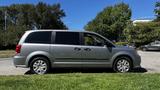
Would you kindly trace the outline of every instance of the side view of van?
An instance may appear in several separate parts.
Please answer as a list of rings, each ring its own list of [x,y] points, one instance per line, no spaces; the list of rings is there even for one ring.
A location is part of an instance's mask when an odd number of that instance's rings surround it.
[[[31,72],[37,74],[44,74],[48,72],[51,68],[58,67],[104,67],[113,68],[114,71],[119,72],[127,72],[133,69],[133,68],[137,68],[140,67],[141,59],[136,50],[132,48],[126,47],[122,47],[114,45],[113,43],[106,38],[98,34],[93,32],[83,31],[79,31],[51,30],[32,30],[30,31],[26,31],[25,33],[20,40],[17,46],[16,47],[16,54],[14,57],[14,64],[17,68],[18,67],[30,68]]]

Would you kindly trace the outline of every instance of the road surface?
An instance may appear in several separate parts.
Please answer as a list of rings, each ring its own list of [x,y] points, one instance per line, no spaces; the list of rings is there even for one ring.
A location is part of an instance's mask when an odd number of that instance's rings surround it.
[[[144,73],[142,72],[149,73],[160,73],[160,52],[154,52],[146,51],[148,52],[139,51],[138,52],[140,55],[142,60],[141,64],[142,68],[144,68],[144,70],[142,70],[142,71],[138,69],[139,71],[136,70],[136,72],[140,72]],[[27,68],[18,68],[14,67],[12,58],[0,58],[0,75],[23,75],[29,73],[29,69]],[[51,74],[53,72],[54,74],[54,70],[52,72],[51,70]],[[62,72],[60,73],[63,73],[63,69]],[[145,69],[147,71],[144,71]],[[99,72],[98,70],[97,72]]]

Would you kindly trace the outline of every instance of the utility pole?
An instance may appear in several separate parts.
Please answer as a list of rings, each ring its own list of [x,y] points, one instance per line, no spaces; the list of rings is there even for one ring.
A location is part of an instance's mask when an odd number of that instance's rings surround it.
[[[4,30],[6,31],[7,27],[7,11],[5,11],[5,17],[4,15],[5,22],[5,26]]]

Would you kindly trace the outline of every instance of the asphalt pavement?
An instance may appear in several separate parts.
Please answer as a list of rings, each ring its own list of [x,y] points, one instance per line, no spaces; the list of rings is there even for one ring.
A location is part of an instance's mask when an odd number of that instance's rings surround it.
[[[141,66],[146,69],[148,73],[160,73],[160,51],[138,51],[138,52],[140,55],[142,60],[141,61]]]
[[[138,52],[140,55],[142,60],[141,63],[142,68],[134,71],[137,71],[135,72],[146,73],[160,73],[160,52],[147,51],[143,52],[144,51],[138,51]],[[30,72],[28,68],[16,68],[13,64],[13,59],[11,58],[0,58],[0,75],[19,75],[30,74]],[[50,72],[53,73],[58,71],[59,74],[59,71],[61,72],[60,73],[62,73],[71,72],[69,71],[60,70],[55,71],[57,70],[55,69],[52,71]],[[108,70],[104,70],[107,72],[105,73],[110,72],[109,68]],[[93,69],[94,73],[99,72],[99,70],[96,71],[94,70]],[[102,72],[104,72],[104,71],[103,69]],[[91,71],[86,71],[89,72]]]
[[[24,75],[26,71],[27,72],[29,69],[27,68],[16,68],[13,63],[13,59],[11,58],[0,58],[0,75]]]

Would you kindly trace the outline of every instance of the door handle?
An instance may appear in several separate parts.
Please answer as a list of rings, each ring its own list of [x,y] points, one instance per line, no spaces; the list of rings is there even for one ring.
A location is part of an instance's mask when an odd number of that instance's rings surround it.
[[[81,50],[81,48],[75,47],[74,50],[79,51]]]
[[[86,48],[83,50],[87,51],[91,51],[91,49],[90,48]]]

